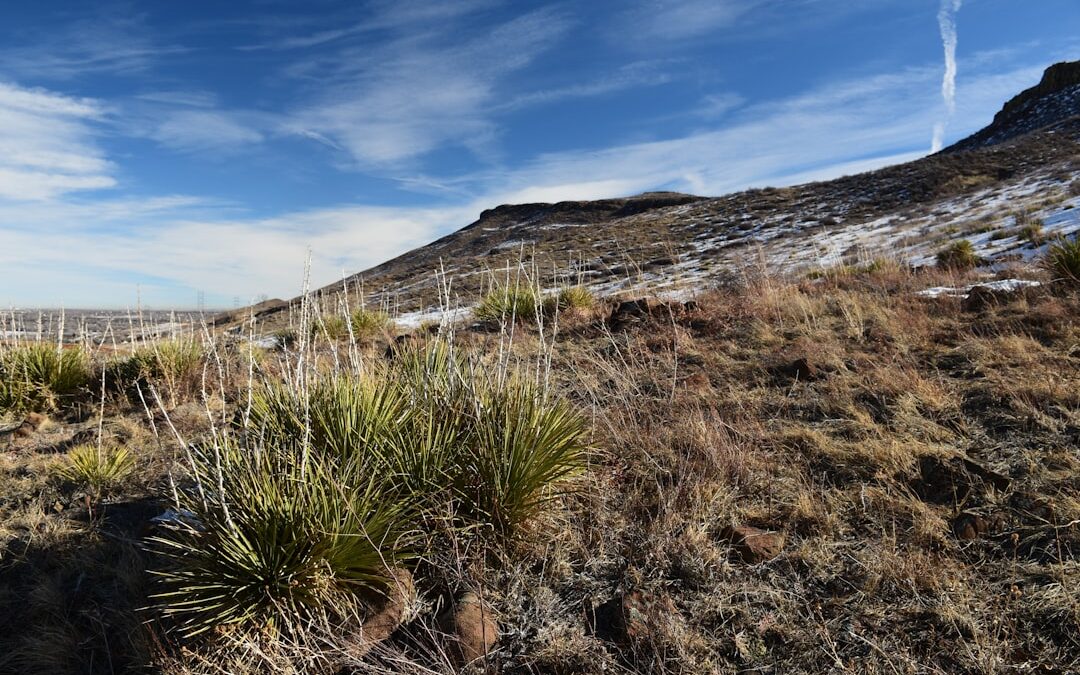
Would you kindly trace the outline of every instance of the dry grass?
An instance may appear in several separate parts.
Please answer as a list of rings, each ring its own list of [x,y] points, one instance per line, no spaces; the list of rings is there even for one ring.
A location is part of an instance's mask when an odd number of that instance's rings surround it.
[[[450,536],[417,563],[417,619],[376,652],[347,664],[357,672],[454,673],[450,658],[427,638],[435,609],[462,589],[482,589],[502,621],[503,633],[486,672],[819,673],[1074,672],[1080,663],[1080,436],[1079,297],[1068,293],[1032,293],[977,314],[963,312],[956,298],[916,298],[914,289],[964,280],[945,270],[920,275],[884,264],[877,269],[824,275],[800,284],[764,277],[700,296],[691,308],[677,306],[616,331],[599,319],[601,308],[555,329],[518,326],[509,342],[504,333],[458,331],[455,348],[530,366],[591,420],[592,464],[571,492],[546,505],[509,547],[490,548],[469,537]],[[239,644],[180,641],[136,608],[145,604],[147,556],[137,546],[145,520],[106,514],[97,522],[80,521],[78,498],[49,478],[54,464],[39,435],[13,441],[0,466],[0,588],[0,667],[29,672],[117,672],[140,666],[172,673],[324,671],[332,661],[314,642],[289,646],[271,638]],[[243,411],[246,367],[236,354],[222,353],[223,386],[204,386],[162,410],[126,396],[109,401],[105,414],[105,440],[134,449],[148,474],[117,503],[153,498],[158,511],[168,502],[170,476],[182,482],[170,422],[187,438],[209,433],[210,421]],[[733,553],[724,529],[744,524],[783,534],[783,548],[776,558],[752,565]],[[319,342],[312,368],[353,370],[381,355],[384,344],[345,348]],[[611,620],[612,601],[636,591],[650,603],[629,635]],[[286,377],[292,361],[270,354],[254,368],[263,377]],[[981,522],[974,538],[962,538],[964,525]],[[813,373],[792,370],[799,358],[813,366]]]

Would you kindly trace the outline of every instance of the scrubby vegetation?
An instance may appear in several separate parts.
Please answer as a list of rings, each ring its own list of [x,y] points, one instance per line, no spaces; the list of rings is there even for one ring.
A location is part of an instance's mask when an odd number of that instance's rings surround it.
[[[543,300],[539,292],[526,283],[498,286],[485,294],[474,309],[474,315],[477,320],[487,322],[528,322],[535,321],[543,312]]]
[[[392,329],[393,323],[390,317],[386,312],[379,310],[373,310],[361,308],[352,313],[350,319],[352,333],[355,338],[364,340],[376,338],[387,333]]]
[[[1068,284],[1026,289],[969,312],[962,298],[917,296],[923,287],[977,283],[977,273],[873,264],[800,282],[763,276],[730,283],[685,302],[598,298],[588,313],[567,312],[555,325],[462,326],[386,348],[388,335],[348,344],[320,339],[252,357],[248,346],[209,334],[183,373],[198,373],[197,384],[161,396],[169,378],[146,367],[130,374],[137,386],[108,387],[103,400],[83,384],[82,402],[56,397],[50,423],[3,440],[0,473],[0,670],[27,672],[257,673],[262,672],[452,673],[472,657],[481,672],[1069,672],[1080,659],[1080,463],[1075,452],[1080,396],[1075,384],[1080,298]],[[464,603],[488,613],[495,636],[477,655],[443,635],[461,626],[444,615]],[[89,360],[88,372],[135,357],[121,353]]]
[[[1048,249],[1045,259],[1045,266],[1054,279],[1066,283],[1075,285],[1080,284],[1080,237],[1075,236],[1070,240],[1065,240],[1052,244]]]
[[[936,263],[939,268],[960,271],[970,270],[981,262],[970,240],[962,239],[953,242],[939,251],[936,257]]]
[[[77,347],[64,349],[55,344],[31,343],[0,351],[0,409],[41,411],[54,409],[81,392],[90,380],[91,374],[87,354]]]
[[[111,448],[102,448],[92,444],[84,444],[70,450],[63,465],[59,468],[58,473],[62,478],[75,484],[79,487],[88,491],[88,495],[95,501],[120,485],[135,470],[135,460],[127,449],[121,447]]]

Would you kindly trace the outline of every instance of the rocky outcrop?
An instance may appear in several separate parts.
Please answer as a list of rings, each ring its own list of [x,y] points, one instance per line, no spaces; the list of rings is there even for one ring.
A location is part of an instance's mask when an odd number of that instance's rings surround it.
[[[1046,70],[1039,84],[1024,91],[1007,102],[988,127],[946,149],[946,153],[968,150],[1002,143],[1016,137],[1063,121],[1080,114],[1080,61],[1057,63]]]

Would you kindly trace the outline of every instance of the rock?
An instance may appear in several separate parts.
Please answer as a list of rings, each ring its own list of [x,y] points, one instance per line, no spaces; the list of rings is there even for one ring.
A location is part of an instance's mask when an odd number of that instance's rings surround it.
[[[968,312],[979,312],[1008,302],[1017,296],[1017,291],[1010,291],[994,290],[984,286],[980,285],[972,287],[966,297],[962,300],[961,305],[962,310]]]
[[[385,351],[384,356],[387,360],[391,360],[401,354],[410,350],[419,348],[423,343],[422,339],[418,336],[414,334],[403,334],[395,337],[393,341],[388,345]]]
[[[709,378],[703,373],[699,372],[695,372],[686,377],[681,384],[686,390],[701,393],[706,393],[713,390]]]
[[[393,581],[386,594],[363,621],[357,635],[357,640],[349,651],[352,658],[361,658],[377,645],[387,639],[404,621],[409,606],[415,597],[415,586],[411,573],[402,567],[392,571]]]
[[[987,534],[1000,532],[1005,527],[1005,518],[999,514],[986,517],[975,513],[965,512],[956,517],[952,523],[953,532],[958,539],[970,541],[980,538]]]
[[[624,644],[648,640],[658,634],[665,632],[672,626],[682,621],[682,616],[669,595],[636,591],[618,594],[595,609],[590,620],[591,632],[601,638],[610,641]]]
[[[646,298],[621,301],[613,310],[609,317],[608,322],[612,327],[619,328],[631,323],[651,317],[657,311],[658,303]]]
[[[823,375],[822,371],[817,367],[806,357],[801,357],[779,369],[779,373],[783,376],[798,381],[802,381],[806,382],[820,379]]]
[[[477,593],[467,592],[454,605],[439,617],[439,628],[451,638],[449,652],[460,667],[486,657],[492,650],[498,638],[498,626],[494,619],[493,612]]]
[[[724,529],[724,537],[730,541],[735,551],[744,562],[755,564],[771,560],[781,554],[784,544],[784,536],[779,533],[771,532],[748,526],[737,526]]]
[[[977,539],[988,531],[989,527],[985,519],[977,514],[964,513],[953,520],[952,527],[955,535],[958,539],[969,541]]]
[[[920,476],[912,484],[912,488],[923,501],[936,504],[962,504],[976,488],[990,486],[1001,492],[1008,491],[1012,483],[1010,478],[987,468],[967,457],[940,458],[929,454],[920,458]]]
[[[0,429],[0,435],[9,434],[18,438],[26,438],[32,435],[42,427],[47,422],[47,418],[39,413],[31,412],[26,415],[21,422],[16,422]]]

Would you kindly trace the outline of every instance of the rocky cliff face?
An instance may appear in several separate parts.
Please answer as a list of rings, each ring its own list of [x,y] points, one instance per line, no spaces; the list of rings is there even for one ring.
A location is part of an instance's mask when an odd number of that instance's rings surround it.
[[[1006,103],[987,128],[945,150],[945,152],[955,152],[1002,143],[1018,136],[1062,122],[1080,114],[1080,61],[1055,64],[1047,69],[1039,84],[1019,94]]]

